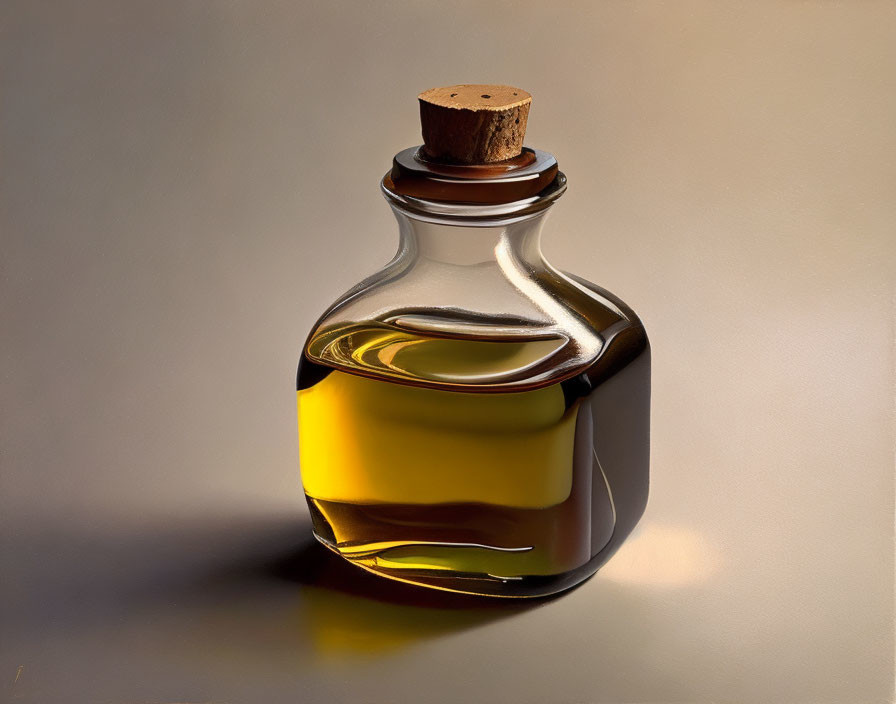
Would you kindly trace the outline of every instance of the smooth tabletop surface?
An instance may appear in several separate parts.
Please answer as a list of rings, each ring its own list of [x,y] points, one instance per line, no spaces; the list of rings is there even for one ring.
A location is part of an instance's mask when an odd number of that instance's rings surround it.
[[[896,13],[890,3],[480,3],[452,3],[5,3],[0,13],[0,269],[0,396],[0,689],[6,702],[80,704],[395,702],[409,703],[776,702],[882,704],[893,699],[894,643],[894,163]],[[604,569],[577,589],[546,601],[496,601],[438,594],[385,582],[342,563],[312,542],[299,479],[293,375],[304,336],[329,301],[392,257],[398,233],[377,186],[394,153],[420,142],[416,95],[436,85],[491,81],[521,86],[534,95],[526,143],[554,153],[571,184],[546,224],[543,247],[552,263],[614,290],[640,313],[652,339],[653,361],[651,499],[639,528]]]

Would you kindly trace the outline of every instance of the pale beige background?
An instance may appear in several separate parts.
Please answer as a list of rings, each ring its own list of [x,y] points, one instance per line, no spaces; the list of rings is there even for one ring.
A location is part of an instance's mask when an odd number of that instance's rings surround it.
[[[2,575],[0,679],[5,697],[15,702],[890,702],[893,690],[893,368],[896,193],[896,6],[890,2],[705,2],[446,2],[5,2],[0,13],[0,255],[2,259]],[[619,293],[640,312],[652,337],[654,356],[652,498],[640,530],[602,573],[579,589],[539,607],[489,607],[383,592],[311,550],[296,466],[294,370],[303,336],[326,303],[391,256],[397,233],[377,185],[395,151],[420,142],[415,95],[425,88],[455,82],[508,82],[534,94],[528,143],[556,153],[571,185],[546,226],[545,247],[550,259]]]

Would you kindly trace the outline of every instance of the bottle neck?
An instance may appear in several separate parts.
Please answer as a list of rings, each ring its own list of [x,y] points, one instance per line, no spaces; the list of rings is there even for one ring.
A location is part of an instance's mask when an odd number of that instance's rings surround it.
[[[441,221],[431,218],[421,218],[392,203],[392,208],[399,225],[400,239],[400,256],[434,266],[473,267],[494,267],[507,275],[507,268],[522,275],[522,269],[540,270],[547,266],[540,248],[541,231],[547,215],[547,209],[525,217],[492,226],[485,226],[481,223],[474,227],[464,226],[455,221]]]

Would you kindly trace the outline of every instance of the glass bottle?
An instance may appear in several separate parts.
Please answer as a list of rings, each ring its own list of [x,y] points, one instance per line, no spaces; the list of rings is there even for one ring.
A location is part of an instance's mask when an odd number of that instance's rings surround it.
[[[616,550],[640,518],[646,504],[648,486],[650,349],[644,327],[633,311],[615,295],[576,276],[558,271],[544,259],[539,242],[546,214],[567,185],[552,155],[529,147],[518,149],[517,156],[485,163],[456,163],[434,156],[427,146],[400,151],[381,187],[399,223],[399,252],[386,266],[345,293],[318,320],[304,345],[297,382],[301,471],[315,536],[321,543],[358,566],[387,578],[450,591],[509,597],[541,596],[569,588],[593,574]],[[451,86],[454,94],[501,95],[500,86]]]

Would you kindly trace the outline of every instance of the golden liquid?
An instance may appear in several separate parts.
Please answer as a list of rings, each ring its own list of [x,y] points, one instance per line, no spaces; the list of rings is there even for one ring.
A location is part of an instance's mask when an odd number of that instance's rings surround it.
[[[300,370],[298,398],[301,471],[316,534],[322,542],[356,564],[386,576],[445,589],[504,595],[550,593],[557,578],[585,568],[612,538],[617,519],[611,489],[594,451],[593,400],[585,368],[574,381],[531,383],[543,370],[560,365],[570,348],[564,336],[451,336],[434,324],[422,329],[393,322],[351,324],[316,332],[308,342]]]

